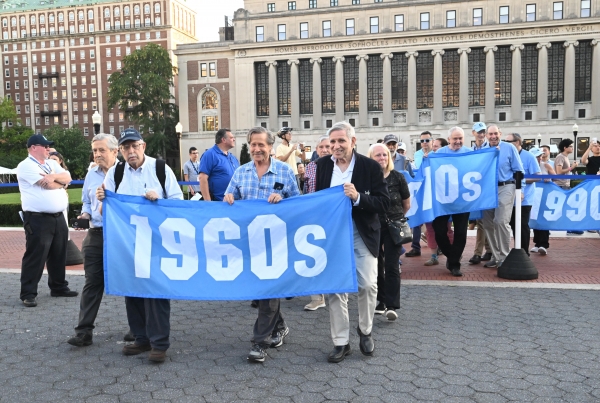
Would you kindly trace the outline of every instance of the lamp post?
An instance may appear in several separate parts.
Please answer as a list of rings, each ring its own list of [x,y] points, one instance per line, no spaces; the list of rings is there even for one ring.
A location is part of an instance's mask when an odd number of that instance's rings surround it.
[[[538,144],[538,148],[542,147],[541,146],[541,140],[542,138],[541,134],[538,134],[537,139]]]
[[[175,128],[179,144],[180,164],[180,171],[181,179],[182,181],[184,177],[183,174],[182,153],[181,146],[181,142],[183,127],[181,123],[182,122],[178,122]]]
[[[578,125],[576,124],[574,124],[572,128],[573,132],[574,140],[574,161],[577,161],[578,154],[577,139],[578,129]]]
[[[94,131],[96,135],[100,133],[100,128],[102,120],[102,118],[97,109],[92,116],[92,120],[94,128]]]

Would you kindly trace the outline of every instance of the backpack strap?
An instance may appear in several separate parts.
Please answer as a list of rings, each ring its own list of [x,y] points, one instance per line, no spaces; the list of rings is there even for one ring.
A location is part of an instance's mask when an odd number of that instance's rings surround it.
[[[121,161],[117,163],[117,164],[114,175],[115,189],[114,193],[117,193],[119,186],[122,181],[124,175],[125,163]]]
[[[163,192],[163,197],[167,199],[167,194],[165,186],[166,178],[166,174],[165,170],[166,164],[165,160],[156,159],[156,175],[161,185]]]

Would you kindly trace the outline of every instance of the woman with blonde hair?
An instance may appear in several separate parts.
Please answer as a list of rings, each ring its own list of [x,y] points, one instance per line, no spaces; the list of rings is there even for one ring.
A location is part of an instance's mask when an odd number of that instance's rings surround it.
[[[395,245],[389,231],[387,220],[396,221],[404,218],[404,213],[410,209],[410,192],[404,175],[394,169],[394,164],[389,151],[385,145],[377,143],[369,147],[368,156],[378,162],[382,169],[386,180],[391,201],[390,207],[385,215],[379,215],[381,227],[380,249],[378,259],[378,276],[377,280],[378,290],[378,304],[375,310],[375,314],[383,314],[391,321],[395,320],[398,316],[395,310],[400,308],[400,291],[401,273],[399,265],[399,258],[401,254],[402,245]]]

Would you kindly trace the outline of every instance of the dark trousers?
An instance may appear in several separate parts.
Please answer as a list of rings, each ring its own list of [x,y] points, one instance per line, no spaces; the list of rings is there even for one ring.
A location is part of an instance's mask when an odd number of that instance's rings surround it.
[[[529,256],[530,230],[529,224],[530,214],[532,206],[521,206],[521,226],[520,230],[521,234],[521,244],[520,246]],[[513,205],[512,213],[510,221],[510,226],[513,232],[513,238],[515,235],[515,208]]]
[[[378,257],[377,296],[377,300],[384,303],[386,308],[395,310],[400,308],[400,299],[401,277],[398,262],[402,246],[393,243],[387,224],[383,224],[381,228],[380,243],[380,248]]]
[[[274,333],[285,328],[285,322],[280,310],[280,298],[268,299],[258,300],[258,316],[254,325],[252,342],[267,347],[271,344],[271,338]]]
[[[21,274],[21,289],[20,296],[21,300],[36,298],[38,294],[38,284],[42,276],[45,264],[48,272],[48,284],[50,289],[54,291],[68,291],[68,283],[65,279],[66,252],[68,237],[68,228],[62,212],[53,215],[45,214],[24,212],[24,226],[26,238],[26,250],[22,259]]]
[[[94,323],[102,300],[104,289],[103,250],[103,233],[101,228],[89,230],[86,237],[83,242],[82,249],[84,257],[85,284],[81,294],[79,320],[78,325],[75,327],[76,333],[86,333],[91,335],[94,328]]]
[[[421,225],[419,225],[419,226],[411,228],[413,236],[413,240],[411,246],[412,249],[419,251],[421,250],[421,247],[420,243],[421,239]]]
[[[465,213],[440,216],[435,218],[432,224],[435,234],[435,238],[439,248],[440,248],[447,259],[447,268],[451,270],[456,269],[460,269],[460,260],[466,244],[469,216],[469,212]],[[448,237],[448,222],[451,216],[452,218],[454,229],[454,239],[452,244]]]
[[[533,229],[534,236],[534,240],[533,238],[534,246],[537,247],[549,248],[549,239],[550,231],[548,230],[537,230]]]
[[[135,338],[136,344],[142,345],[146,345],[150,344],[154,349],[166,351],[170,345],[169,339],[170,329],[170,300],[166,299],[143,298],[133,297],[125,297],[126,310],[129,326]]]

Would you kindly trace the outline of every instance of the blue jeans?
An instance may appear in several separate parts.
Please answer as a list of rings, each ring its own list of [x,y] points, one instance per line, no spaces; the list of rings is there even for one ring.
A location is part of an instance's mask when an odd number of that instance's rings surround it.
[[[421,226],[416,226],[418,227],[414,227],[411,229],[413,233],[413,240],[411,246],[412,249],[419,251],[421,251],[421,247],[420,243],[421,237]]]

